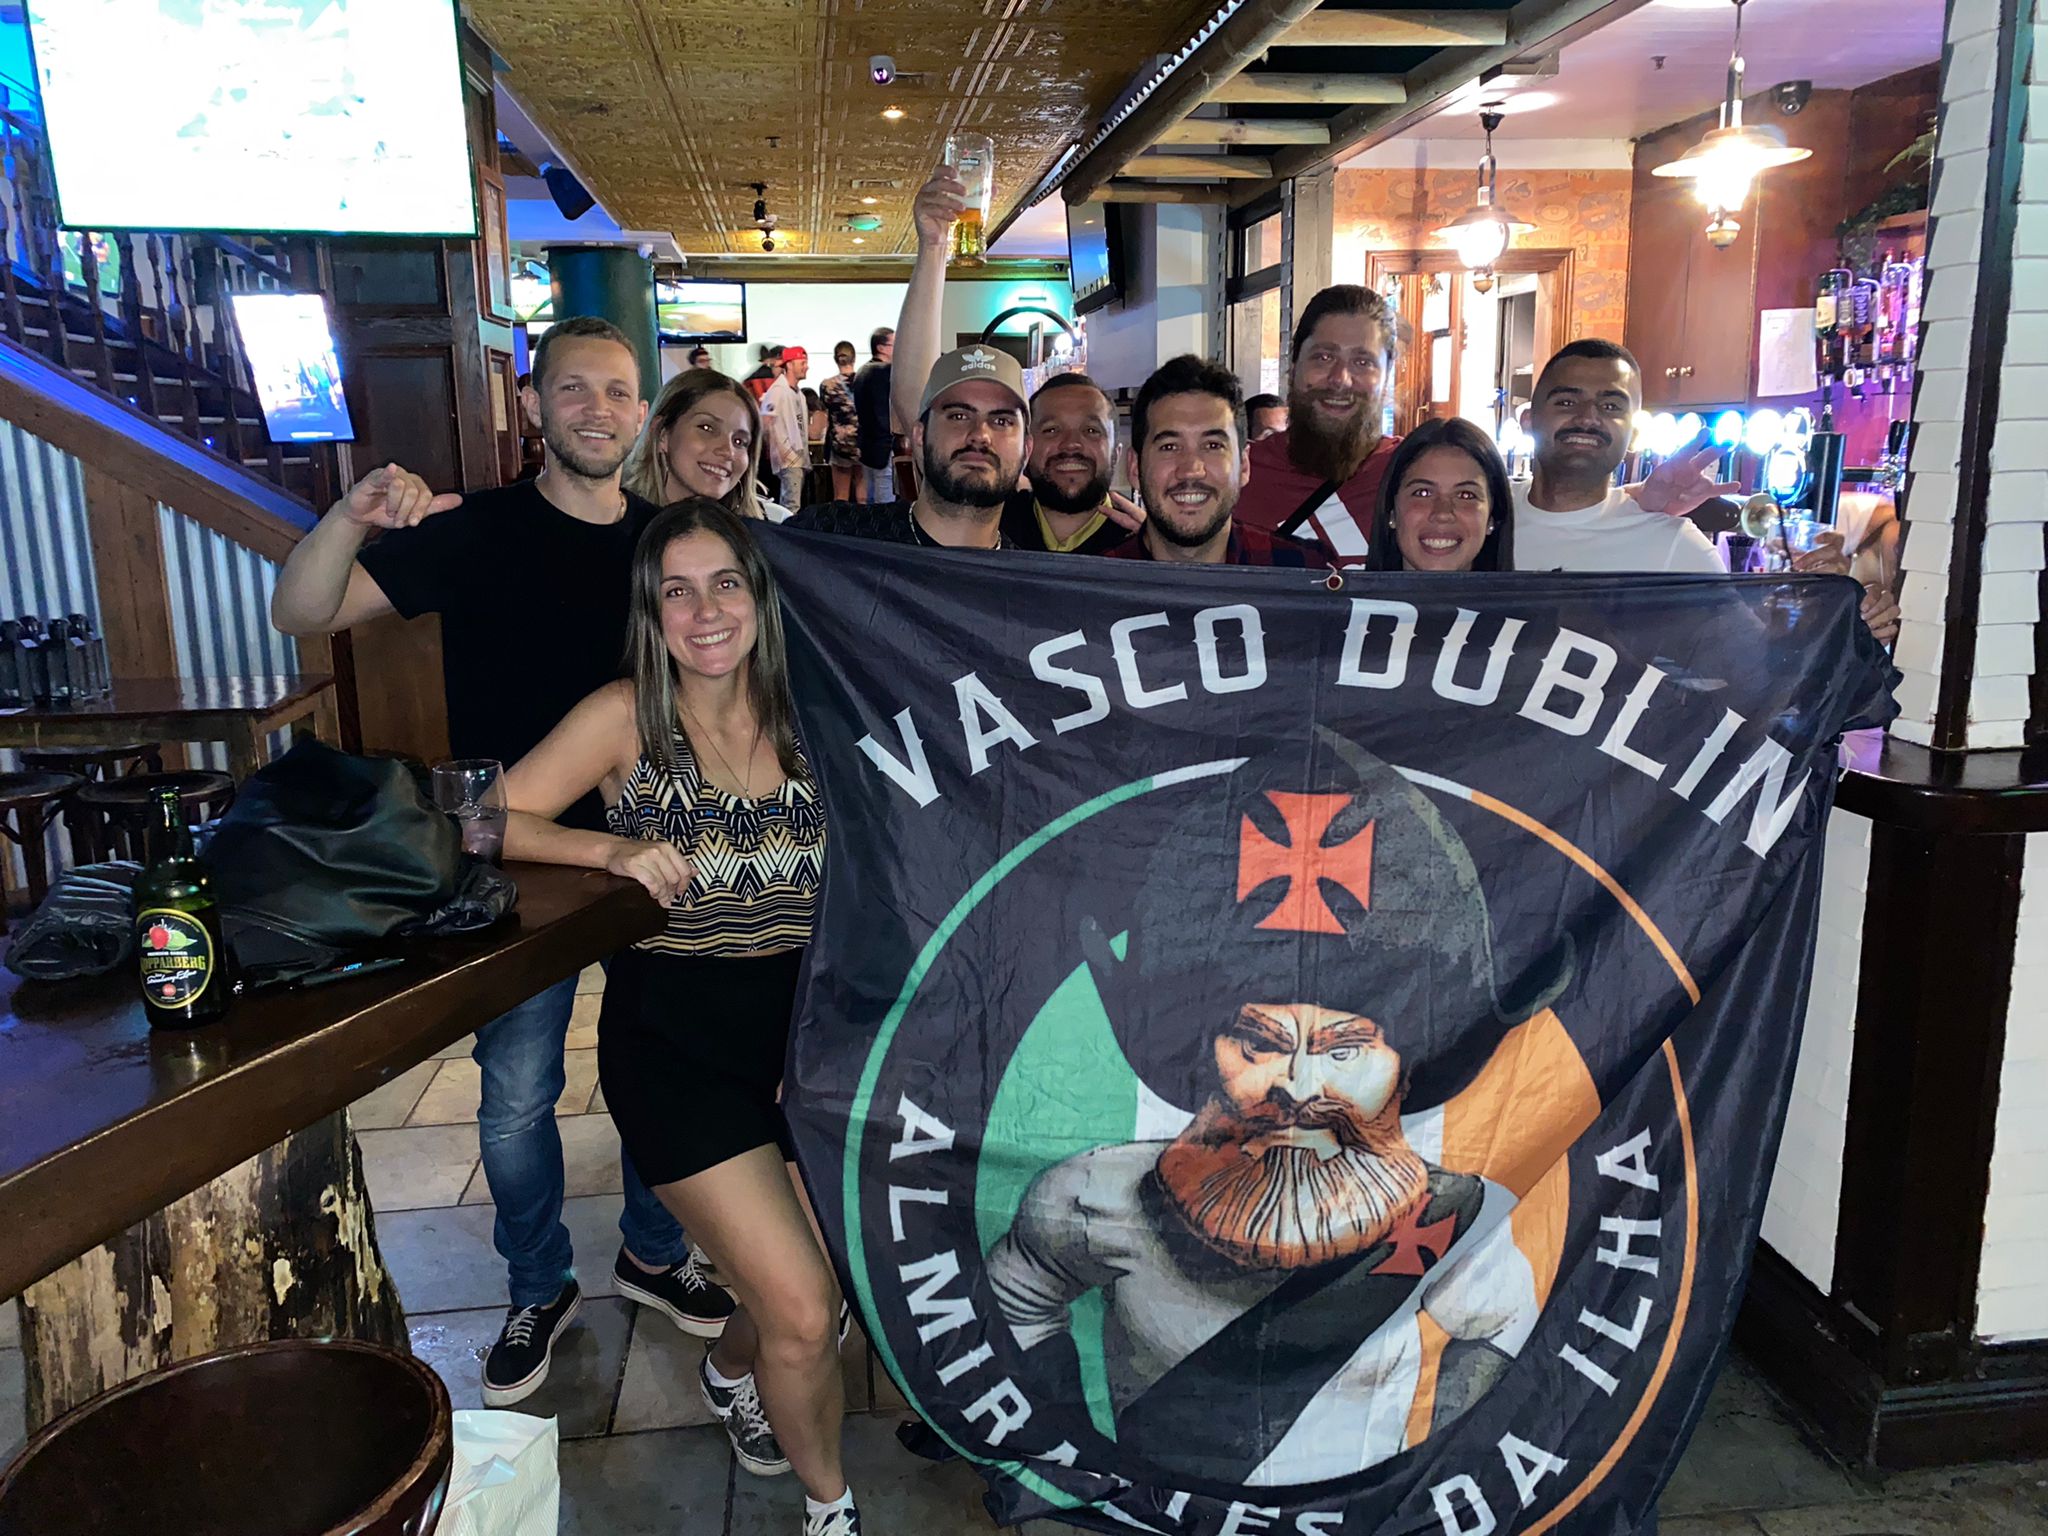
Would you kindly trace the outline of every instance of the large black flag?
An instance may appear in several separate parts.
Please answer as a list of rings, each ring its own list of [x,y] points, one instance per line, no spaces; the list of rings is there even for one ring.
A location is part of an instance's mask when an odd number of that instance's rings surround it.
[[[1652,1507],[1700,1411],[1732,1325],[1777,1144],[1804,1006],[1837,735],[1889,717],[1886,660],[1857,617],[1859,588],[1843,579],[1364,576],[945,553],[782,533],[767,540],[781,586],[801,725],[831,819],[826,891],[784,1098],[819,1217],[879,1354],[917,1412],[987,1472],[1001,1519],[1049,1515],[1098,1530],[1185,1533],[1629,1533]]]

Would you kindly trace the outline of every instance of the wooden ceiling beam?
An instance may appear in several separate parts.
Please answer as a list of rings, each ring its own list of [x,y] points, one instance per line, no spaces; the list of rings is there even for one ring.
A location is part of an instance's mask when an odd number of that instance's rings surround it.
[[[1086,152],[1058,184],[1061,195],[1070,203],[1082,201],[1116,175],[1131,158],[1148,150],[1166,128],[1184,119],[1218,87],[1269,49],[1300,19],[1314,10],[1321,0],[1268,0],[1261,4],[1244,4],[1231,13]]]
[[[1313,120],[1218,118],[1188,118],[1165,129],[1155,142],[1161,145],[1187,146],[1210,145],[1326,145],[1330,138],[1326,123]]]
[[[1475,46],[1499,45],[1507,39],[1508,15],[1500,11],[1334,11],[1321,8],[1300,19],[1280,40],[1281,46],[1358,47]]]
[[[1226,201],[1225,189],[1220,185],[1167,184],[1112,180],[1094,194],[1089,200],[1110,203],[1171,204],[1212,204]]]
[[[1133,157],[1123,169],[1127,175],[1142,178],[1177,177],[1204,177],[1214,179],[1264,179],[1271,176],[1271,159],[1257,156],[1236,156],[1232,157],[1151,153]]]
[[[1406,75],[1404,102],[1359,105],[1330,120],[1331,140],[1326,147],[1284,147],[1273,156],[1276,181],[1311,172],[1412,129],[1440,110],[1457,89],[1539,51],[1554,52],[1641,8],[1650,0],[1522,0],[1511,10],[1508,37],[1498,45],[1442,52]],[[1254,195],[1258,189],[1244,188],[1246,195]]]
[[[1354,105],[1400,105],[1408,99],[1404,81],[1397,75],[1330,75],[1303,73],[1240,73],[1213,89],[1207,100],[1228,103]]]

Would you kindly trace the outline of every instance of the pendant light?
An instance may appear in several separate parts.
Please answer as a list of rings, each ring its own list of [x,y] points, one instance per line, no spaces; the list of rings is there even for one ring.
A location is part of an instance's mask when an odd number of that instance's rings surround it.
[[[1697,198],[1711,213],[1706,232],[1711,243],[1724,249],[1739,237],[1741,225],[1733,215],[1747,199],[1753,180],[1764,171],[1810,158],[1810,149],[1789,146],[1782,129],[1743,124],[1743,85],[1745,65],[1741,45],[1744,0],[1733,0],[1736,15],[1735,42],[1728,67],[1726,93],[1718,125],[1681,157],[1654,168],[1655,176],[1693,179]]]
[[[1479,167],[1474,206],[1437,231],[1453,246],[1479,292],[1487,292],[1493,284],[1493,264],[1505,252],[1514,234],[1531,232],[1535,226],[1507,215],[1495,202],[1496,163],[1491,138],[1503,119],[1501,111],[1488,108],[1479,115],[1485,134],[1485,151]]]

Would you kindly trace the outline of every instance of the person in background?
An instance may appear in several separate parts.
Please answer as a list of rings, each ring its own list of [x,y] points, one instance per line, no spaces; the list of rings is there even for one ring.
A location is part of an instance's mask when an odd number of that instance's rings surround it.
[[[1225,368],[1190,354],[1163,363],[1141,386],[1132,410],[1131,477],[1140,488],[1147,516],[1143,529],[1110,552],[1111,558],[1323,569],[1329,562],[1313,547],[1274,535],[1233,517],[1244,483],[1248,450],[1242,436],[1242,393],[1235,376]]]
[[[782,345],[770,344],[760,347],[760,363],[743,381],[758,401],[763,397],[779,375],[781,362],[785,349]]]
[[[709,369],[713,367],[711,355],[706,347],[699,345],[690,350],[687,356],[687,367],[692,370],[701,369]]]
[[[997,349],[975,346],[949,353],[931,370],[911,435],[912,452],[922,481],[915,502],[833,502],[805,508],[789,527],[926,546],[971,549],[1010,548],[1000,526],[1003,507],[1018,483],[1025,457],[1027,408],[1021,367],[1015,359]]]
[[[865,499],[865,479],[860,473],[859,438],[859,416],[852,389],[855,377],[856,351],[851,341],[841,341],[834,346],[835,373],[822,382],[819,392],[828,414],[828,459],[831,476],[831,496],[834,501],[857,501]]]
[[[1263,393],[1250,397],[1246,402],[1246,414],[1250,441],[1258,442],[1288,428],[1288,409],[1285,401],[1276,395]]]
[[[1313,534],[1338,563],[1362,560],[1394,440],[1381,435],[1386,383],[1391,379],[1398,348],[1398,320],[1380,295],[1359,285],[1339,285],[1317,292],[1302,310],[1292,340],[1286,427],[1252,443],[1249,481],[1237,513],[1240,522],[1264,532]]]
[[[522,410],[520,424],[520,438],[521,460],[519,471],[515,477],[515,481],[530,481],[537,478],[545,466],[545,449],[539,433],[526,418]],[[531,381],[531,373],[522,373],[516,379],[516,394],[522,398]]]
[[[538,479],[466,496],[436,495],[418,477],[390,464],[356,484],[298,544],[278,575],[271,621],[286,634],[332,634],[386,614],[440,614],[449,737],[453,754],[514,763],[534,747],[581,697],[619,676],[632,549],[656,508],[620,486],[622,465],[645,418],[634,348],[619,329],[596,317],[570,317],[552,325],[537,345],[521,408],[541,431],[546,463]],[[493,1242],[508,1268],[510,1310],[483,1363],[483,1401],[494,1408],[518,1403],[546,1381],[553,1344],[581,1307],[570,1234],[562,1219],[565,1173],[554,1108],[565,1086],[564,1050],[577,988],[571,976],[477,1030],[473,1054],[482,1074],[478,1129],[483,1173],[495,1208]],[[622,1158],[624,1202],[613,1274],[620,1291],[696,1335],[712,1337],[725,1327],[732,1303],[689,1253],[681,1230],[626,1158]],[[589,834],[603,827],[603,807],[593,794],[559,807],[563,829]]]
[[[1627,451],[1634,415],[1642,403],[1640,367],[1628,349],[1610,340],[1584,337],[1561,348],[1545,364],[1534,385],[1528,425],[1534,442],[1532,478],[1516,489],[1515,536],[1519,568],[1533,570],[1725,574],[1717,550],[1685,515],[1711,498],[1740,489],[1712,474],[1722,451],[1711,445],[1667,459],[1639,484],[1619,486],[1614,479]],[[1809,573],[1849,574],[1840,533],[1823,532],[1816,547],[1793,558],[1792,569]],[[1878,640],[1888,642],[1898,634],[1897,603],[1882,588],[1866,590],[1861,612]]]
[[[650,522],[633,558],[627,640],[631,674],[585,697],[507,775],[507,856],[596,869],[637,880],[668,913],[664,930],[614,959],[598,1028],[601,1088],[623,1143],[667,1207],[696,1230],[742,1303],[697,1369],[700,1394],[727,1431],[738,1464],[761,1477],[795,1471],[805,1490],[805,1536],[859,1536],[860,1522],[840,1459],[844,1398],[835,1331],[841,1297],[802,1200],[778,1099],[804,947],[811,936],[825,849],[825,815],[796,735],[774,579],[746,523],[716,503],[694,498],[666,508]],[[609,805],[604,831],[557,826],[552,817],[596,790]]]
[[[1388,464],[1364,570],[1429,572],[1504,571],[1513,569],[1514,504],[1507,470],[1492,439],[1474,423],[1455,417],[1429,420],[1401,439]]]
[[[778,483],[777,502],[791,514],[802,506],[804,477],[810,461],[809,409],[798,388],[808,373],[808,355],[803,347],[791,346],[781,349],[777,377],[760,401],[764,446],[763,458]]]
[[[691,497],[717,501],[741,517],[765,518],[757,487],[761,439],[759,410],[751,393],[740,383],[710,369],[693,369],[670,378],[653,405],[646,426],[626,462],[623,479],[626,489],[657,507]]]
[[[850,385],[857,412],[856,442],[864,484],[862,496],[854,499],[880,504],[895,501],[894,473],[895,431],[891,410],[892,361],[896,335],[894,328],[880,326],[870,335],[870,361],[859,370]]]

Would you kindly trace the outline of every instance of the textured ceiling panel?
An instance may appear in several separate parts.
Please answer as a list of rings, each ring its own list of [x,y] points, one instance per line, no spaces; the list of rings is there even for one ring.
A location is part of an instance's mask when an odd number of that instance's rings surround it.
[[[760,253],[750,182],[766,181],[781,250],[871,256],[913,248],[908,223],[912,196],[955,127],[988,133],[996,144],[995,220],[1110,106],[1141,65],[1182,45],[1213,11],[1217,0],[470,0],[471,19],[507,64],[506,82],[623,228],[670,231],[687,253]],[[891,54],[905,80],[884,89],[868,79],[867,60]],[[877,213],[884,223],[856,247],[846,217]],[[894,123],[879,115],[892,102],[908,114]]]

